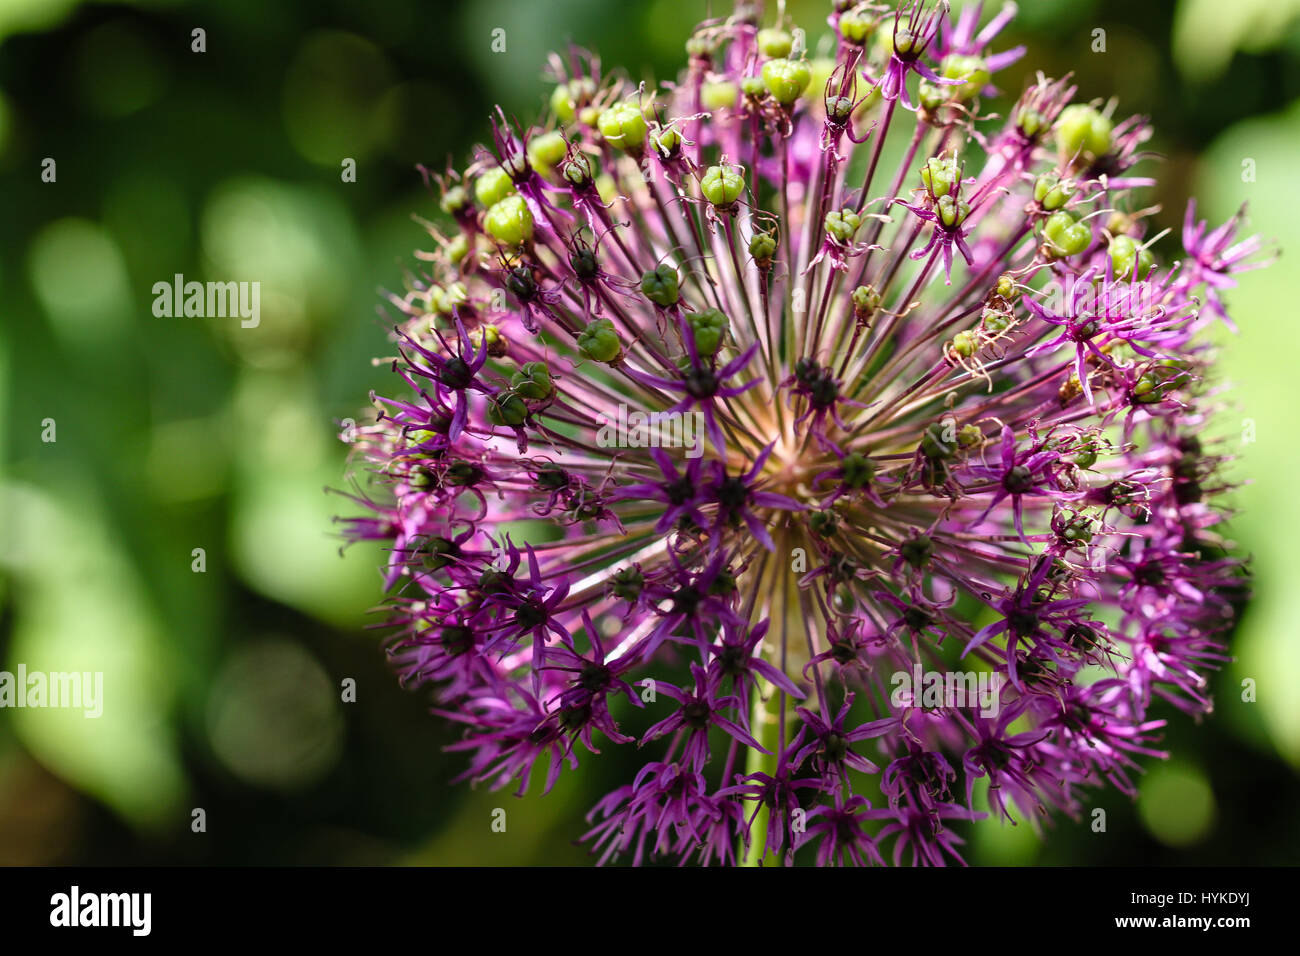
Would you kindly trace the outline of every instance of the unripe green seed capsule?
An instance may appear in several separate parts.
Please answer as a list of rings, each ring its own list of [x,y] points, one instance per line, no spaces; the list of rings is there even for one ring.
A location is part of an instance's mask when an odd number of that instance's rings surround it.
[[[841,243],[847,243],[852,241],[861,225],[862,221],[860,216],[853,210],[848,208],[838,211],[832,211],[826,215],[824,224],[827,233]]]
[[[563,135],[557,131],[551,131],[531,138],[528,143],[527,152],[530,165],[539,173],[548,173],[558,165],[566,156],[568,144]]]
[[[494,167],[482,173],[475,181],[474,188],[476,197],[485,208],[490,208],[515,192],[515,187],[508,173],[500,167]]]
[[[809,85],[811,78],[811,71],[805,60],[775,59],[766,62],[762,68],[762,76],[767,88],[777,102],[786,106],[794,103]]]
[[[488,417],[494,424],[513,427],[517,427],[526,421],[529,413],[525,401],[517,394],[512,391],[504,391],[493,397],[488,406]]]
[[[626,152],[637,152],[643,148],[648,129],[648,125],[642,111],[633,103],[625,101],[614,104],[600,114],[597,123],[600,132],[610,146]]]
[[[950,96],[963,102],[976,98],[991,80],[991,75],[983,59],[974,56],[954,55],[944,58],[940,68],[940,75],[946,79],[964,80],[959,85],[944,87]]]
[[[749,252],[752,258],[759,264],[765,263],[770,264],[775,255],[778,245],[775,235],[765,232],[759,232],[754,234],[749,243]]]
[[[864,12],[850,10],[841,14],[838,23],[840,33],[845,42],[859,46],[864,45],[875,31],[877,23],[875,18]]]
[[[1112,238],[1108,250],[1114,277],[1120,280],[1128,280],[1134,278],[1136,268],[1136,279],[1143,280],[1154,266],[1154,258],[1148,250],[1140,247],[1134,239],[1124,234]]]
[[[1091,244],[1092,236],[1091,229],[1087,223],[1080,221],[1068,210],[1058,210],[1050,215],[1044,223],[1043,233],[1054,254],[1060,257],[1067,257],[1081,253]]]
[[[866,487],[875,475],[876,469],[875,462],[858,452],[853,452],[843,457],[840,461],[840,465],[843,475],[842,482],[851,489],[860,489]]]
[[[687,320],[697,352],[703,357],[713,356],[719,351],[729,327],[729,319],[718,309],[707,309],[702,311],[688,314]]]
[[[546,401],[554,397],[556,389],[548,367],[544,362],[533,361],[524,364],[515,372],[511,379],[511,390],[524,399],[535,402]]]
[[[584,357],[595,361],[609,363],[622,356],[621,342],[611,319],[601,318],[590,322],[577,339],[578,348]]]
[[[741,87],[732,82],[723,80],[716,80],[703,83],[701,87],[701,104],[707,111],[716,111],[734,107],[737,102]]]
[[[465,209],[469,202],[469,197],[464,187],[457,185],[447,189],[441,198],[439,205],[443,212],[451,215],[455,215]]]
[[[776,28],[769,28],[758,31],[757,44],[760,51],[764,56],[775,59],[788,57],[793,47],[793,39],[790,33],[782,29]]]
[[[484,218],[484,230],[503,245],[518,247],[532,239],[534,224],[533,217],[522,197],[516,194],[508,196],[491,206]]]
[[[736,165],[716,165],[708,168],[700,182],[701,195],[714,206],[729,206],[735,203],[744,192],[745,184],[743,167]]]
[[[1082,104],[1075,104],[1066,107],[1057,119],[1057,139],[1059,151],[1066,157],[1080,157],[1086,161],[1092,161],[1106,154],[1111,146],[1113,124],[1093,107]]]
[[[675,268],[667,263],[663,263],[643,275],[640,286],[642,293],[653,303],[666,308],[676,304],[679,299],[679,279]]]

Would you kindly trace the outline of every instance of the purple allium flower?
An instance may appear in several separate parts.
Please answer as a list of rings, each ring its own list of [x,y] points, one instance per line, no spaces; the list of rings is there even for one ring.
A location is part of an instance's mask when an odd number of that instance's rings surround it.
[[[387,541],[389,652],[404,684],[432,687],[438,713],[461,727],[466,779],[525,791],[540,776],[546,791],[600,750],[626,747],[641,769],[593,808],[586,840],[600,860],[777,863],[959,863],[964,822],[990,814],[1036,826],[1052,812],[1079,817],[1093,787],[1134,792],[1142,761],[1160,757],[1161,708],[1209,713],[1208,673],[1228,659],[1224,645],[1247,576],[1218,530],[1221,451],[1202,441],[1213,355],[1206,339],[1240,273],[1261,264],[1259,240],[1238,237],[1241,215],[1214,229],[1187,210],[1183,260],[1160,261],[1134,175],[1150,125],[1073,99],[1068,82],[1039,76],[993,129],[980,100],[997,94],[993,76],[1025,51],[988,51],[1015,10],[1008,4],[981,28],[978,5],[949,20],[947,4],[908,0],[896,11],[839,0],[821,58],[809,58],[790,23],[759,24],[750,5],[695,30],[684,75],[657,88],[627,83],[580,50],[553,59],[551,107],[534,126],[492,116],[492,147],[437,180],[452,232],[431,226],[426,270],[399,296],[395,398],[379,399],[357,449],[369,483],[349,497],[368,513],[345,520],[348,538]],[[876,169],[890,131],[908,145],[893,175]]]

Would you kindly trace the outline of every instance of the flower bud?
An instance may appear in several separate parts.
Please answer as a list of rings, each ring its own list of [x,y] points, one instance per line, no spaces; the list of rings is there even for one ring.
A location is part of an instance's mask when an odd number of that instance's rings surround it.
[[[757,35],[757,44],[760,51],[766,58],[781,59],[788,57],[793,47],[793,39],[790,33],[780,28],[768,28],[759,31]]]
[[[610,146],[625,152],[636,153],[642,149],[648,130],[648,125],[642,112],[634,103],[622,101],[612,105],[599,115],[597,125],[603,137]]]
[[[705,200],[718,207],[732,206],[744,192],[745,184],[743,167],[736,165],[716,165],[708,168],[700,182],[701,193]]]
[[[534,224],[533,217],[522,197],[516,194],[508,196],[491,206],[484,218],[484,228],[486,232],[503,245],[515,247],[522,245],[532,239]]]
[[[767,88],[777,102],[785,106],[793,104],[810,84],[811,72],[805,60],[774,59],[766,62],[762,68],[762,76]]]
[[[1093,107],[1081,104],[1074,104],[1063,109],[1057,121],[1057,141],[1060,152],[1067,157],[1078,156],[1088,161],[1092,161],[1106,154],[1111,147],[1112,123]]]
[[[653,270],[645,273],[641,279],[640,288],[647,299],[659,306],[667,308],[677,304],[679,297],[679,279],[675,268],[667,263],[662,263]]]
[[[484,208],[490,208],[516,191],[508,173],[500,167],[494,167],[487,170],[476,179],[474,185],[475,195]]]
[[[701,357],[711,357],[719,351],[729,327],[729,321],[723,313],[716,309],[710,308],[699,312],[691,313],[686,316],[697,352]]]
[[[577,346],[584,357],[598,362],[613,363],[622,357],[621,342],[611,319],[601,318],[589,323],[577,339]]]

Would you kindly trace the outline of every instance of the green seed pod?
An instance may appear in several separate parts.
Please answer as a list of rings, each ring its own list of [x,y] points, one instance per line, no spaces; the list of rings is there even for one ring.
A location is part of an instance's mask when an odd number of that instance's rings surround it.
[[[511,377],[511,390],[525,400],[536,402],[548,401],[556,395],[556,388],[546,363],[538,361],[524,363]]]
[[[841,36],[846,43],[861,46],[868,41],[877,28],[877,21],[874,17],[863,11],[849,10],[840,15],[838,25]]]
[[[621,358],[622,354],[621,342],[611,319],[601,318],[589,323],[577,339],[578,348],[583,356],[592,360],[605,363],[612,363]]]
[[[453,216],[457,215],[465,209],[469,202],[468,194],[463,186],[456,185],[445,190],[439,204],[443,212]]]
[[[531,137],[528,143],[527,153],[530,166],[541,175],[549,174],[566,157],[568,145],[563,135],[558,130]]]
[[[1081,253],[1091,244],[1092,234],[1090,226],[1085,222],[1079,220],[1074,214],[1067,210],[1059,210],[1049,215],[1044,224],[1043,233],[1052,253],[1058,257],[1067,257]]]
[[[794,103],[809,85],[811,78],[811,71],[805,60],[774,59],[766,62],[762,68],[762,76],[767,88],[775,100],[782,105],[788,106]]]
[[[995,286],[995,291],[997,295],[1006,300],[1011,301],[1018,293],[1015,281],[1011,276],[1005,274],[999,277]]]
[[[778,241],[774,234],[766,232],[757,232],[751,238],[749,244],[749,253],[759,267],[764,269],[769,268],[778,248]]]
[[[622,101],[612,105],[599,115],[597,125],[606,142],[613,148],[630,153],[637,153],[642,150],[648,130],[648,124],[641,110],[633,102]]]
[[[855,317],[859,322],[869,321],[881,307],[881,297],[878,291],[871,285],[863,285],[855,288],[851,294],[851,299],[854,309]]]
[[[522,197],[516,194],[508,196],[491,206],[484,218],[484,230],[503,245],[515,247],[522,245],[532,239],[534,224],[533,217]]]
[[[978,425],[972,424],[967,424],[960,429],[957,436],[958,444],[964,448],[969,448],[983,443],[984,439],[984,435]]]
[[[675,305],[679,299],[679,277],[674,267],[667,263],[662,263],[653,270],[645,273],[641,280],[640,287],[644,296],[656,305],[666,308]]]
[[[701,104],[707,111],[716,111],[736,106],[740,90],[735,83],[720,80],[704,82],[701,87]]]
[[[948,343],[948,350],[960,357],[966,359],[973,357],[979,350],[978,338],[970,331],[960,331]]]
[[[573,158],[563,165],[561,172],[565,180],[575,187],[582,189],[592,185],[594,178],[593,161],[583,153],[576,153]]]
[[[476,179],[474,185],[475,194],[481,205],[485,208],[490,208],[516,191],[508,172],[499,167],[494,167],[487,170]]]
[[[841,210],[829,212],[826,216],[824,224],[827,233],[841,243],[848,243],[853,240],[862,223],[861,216],[851,209],[847,207]]]
[[[469,333],[471,342],[476,351],[485,347],[489,355],[496,357],[503,357],[508,352],[508,341],[495,325],[483,325]]]
[[[1134,239],[1126,235],[1118,235],[1111,240],[1108,251],[1114,276],[1118,280],[1144,279],[1154,266],[1154,258],[1148,250],[1139,246]]]
[[[1039,176],[1035,182],[1033,194],[1036,201],[1040,203],[1045,210],[1052,211],[1059,209],[1072,197],[1075,191],[1075,184],[1068,180],[1062,180],[1054,173],[1049,172]]]
[[[1058,148],[1064,157],[1079,157],[1088,162],[1094,161],[1108,152],[1111,146],[1113,123],[1092,107],[1081,104],[1066,106],[1058,118],[1056,127]]]
[[[489,402],[487,412],[489,420],[494,424],[512,427],[518,427],[528,419],[529,411],[524,399],[513,391],[507,390],[496,395]]]
[[[875,462],[858,452],[853,452],[840,459],[840,466],[843,476],[841,480],[845,486],[851,489],[859,489],[867,487],[877,471]]]
[[[470,245],[468,239],[462,232],[450,240],[446,248],[446,253],[449,261],[454,265],[460,264],[466,258],[470,251]]]
[[[442,536],[431,536],[423,540],[421,550],[422,562],[427,570],[436,571],[450,564],[452,560],[460,554],[460,548],[456,543]]]
[[[790,33],[780,28],[767,28],[759,31],[757,35],[757,44],[760,51],[766,58],[779,59],[788,57],[793,47],[793,39]]]
[[[921,445],[921,449],[925,457],[932,459],[948,459],[954,456],[958,449],[957,437],[950,421],[939,421],[931,424],[924,430]]]
[[[680,150],[682,139],[680,132],[671,124],[651,132],[650,142],[653,149],[663,158],[669,159],[677,155]]]
[[[834,535],[838,528],[839,520],[835,513],[828,510],[813,512],[809,517],[809,527],[813,534],[823,538]]]
[[[711,357],[719,351],[729,327],[729,320],[721,311],[711,308],[699,312],[689,313],[686,317],[697,352],[703,357]]]
[[[940,197],[936,207],[936,210],[943,225],[951,229],[956,227],[965,221],[971,210],[970,204],[964,201],[955,201],[952,195],[945,195]]]
[[[715,165],[708,168],[700,182],[701,194],[705,200],[718,207],[727,207],[733,205],[743,193],[745,188],[744,169],[738,165]]]
[[[920,174],[922,182],[931,195],[937,198],[948,196],[956,184],[960,173],[955,157],[932,157],[921,167]]]
[[[623,600],[631,602],[637,600],[642,592],[645,582],[642,572],[634,566],[620,570],[611,576],[609,585],[610,593]]]
[[[1045,117],[1038,111],[1030,107],[1022,107],[1017,115],[1016,124],[1023,135],[1030,140],[1035,139],[1044,129],[1046,122]]]
[[[939,74],[946,79],[963,80],[960,84],[943,88],[948,91],[949,96],[963,102],[967,102],[976,98],[991,81],[991,74],[984,60],[978,57],[953,54],[945,57],[940,67]]]
[[[907,564],[918,569],[928,564],[933,552],[933,541],[929,536],[922,534],[901,543],[899,549],[900,555]]]

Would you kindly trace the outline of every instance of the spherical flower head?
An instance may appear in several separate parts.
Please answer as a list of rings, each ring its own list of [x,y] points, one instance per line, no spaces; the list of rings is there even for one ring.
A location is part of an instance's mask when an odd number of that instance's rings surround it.
[[[704,24],[688,39],[684,73],[655,87],[608,76],[584,50],[552,57],[550,109],[532,127],[494,118],[491,147],[439,179],[443,217],[408,289],[395,293],[393,384],[356,441],[360,515],[346,519],[347,537],[384,542],[390,655],[403,683],[433,694],[438,715],[458,726],[466,780],[543,793],[611,747],[635,749],[641,769],[594,806],[584,838],[599,861],[960,863],[963,830],[984,814],[1015,821],[1081,812],[1095,787],[1133,793],[1167,718],[1211,712],[1210,683],[1247,582],[1221,527],[1222,449],[1204,435],[1214,354],[1207,340],[1241,274],[1264,263],[1259,240],[1239,237],[1243,216],[1213,227],[1188,209],[1181,252],[1162,249],[1140,196],[1146,121],[1073,100],[1069,82],[1042,77],[1017,100],[990,108],[998,72],[1026,51],[992,49],[1014,6],[981,23],[977,4],[949,22],[946,4],[906,0],[896,10],[836,2],[825,39],[747,14]],[[973,128],[993,114],[1006,117],[1000,129]]]

